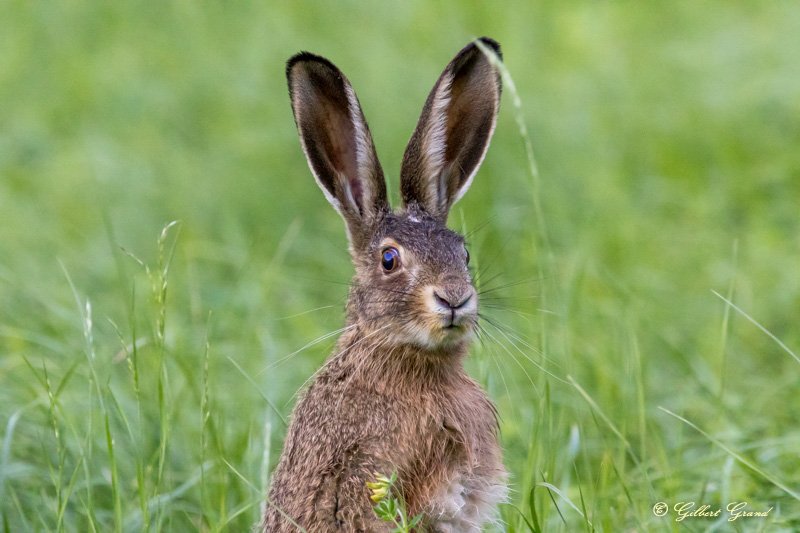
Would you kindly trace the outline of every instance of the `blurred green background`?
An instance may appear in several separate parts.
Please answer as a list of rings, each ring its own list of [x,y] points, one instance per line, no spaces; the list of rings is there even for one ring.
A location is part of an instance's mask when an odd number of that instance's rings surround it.
[[[800,275],[800,6],[792,2],[526,2],[262,3],[6,1],[0,4],[0,527],[7,531],[244,531],[256,520],[270,471],[277,459],[296,392],[323,362],[336,339],[306,345],[341,326],[350,268],[342,223],[315,185],[300,151],[285,89],[284,60],[301,49],[326,55],[347,74],[358,93],[396,201],[401,155],[428,92],[445,63],[472,38],[488,34],[500,42],[523,107],[514,109],[514,91],[506,90],[494,142],[471,190],[451,213],[450,226],[470,233],[473,262],[500,299],[485,307],[488,335],[467,363],[498,405],[512,492],[498,527],[510,531],[796,531],[800,529],[800,402],[798,398]],[[657,501],[719,505],[746,500],[751,511],[772,508],[768,518],[675,520],[652,515]],[[539,165],[538,179],[531,171],[517,121],[526,123]]]

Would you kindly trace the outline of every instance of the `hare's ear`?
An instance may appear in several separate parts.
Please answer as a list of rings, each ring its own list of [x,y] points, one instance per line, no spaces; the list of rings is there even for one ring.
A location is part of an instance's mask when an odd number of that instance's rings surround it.
[[[345,76],[327,59],[307,53],[299,53],[287,62],[287,77],[292,107],[302,146],[312,173],[328,200],[345,219],[351,241],[357,247],[364,244],[363,239],[368,237],[370,227],[388,208],[385,182],[369,129],[354,91]]]
[[[494,59],[500,59],[500,46],[494,40],[484,37],[462,49],[446,67],[428,96],[419,121],[406,149],[401,170],[401,192],[404,205],[415,203],[434,217],[445,222],[451,206],[466,192],[486,153],[495,125],[501,96],[501,78]],[[484,51],[497,57],[491,60]]]

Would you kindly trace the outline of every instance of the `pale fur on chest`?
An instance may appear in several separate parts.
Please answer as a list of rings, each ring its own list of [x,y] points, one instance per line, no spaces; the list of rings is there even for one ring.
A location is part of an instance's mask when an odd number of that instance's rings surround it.
[[[432,531],[439,533],[454,533],[458,532],[473,533],[480,532],[484,525],[498,521],[497,508],[498,504],[506,500],[508,491],[504,472],[500,471],[494,474],[481,477],[471,474],[455,473],[450,482],[445,485],[426,511]]]

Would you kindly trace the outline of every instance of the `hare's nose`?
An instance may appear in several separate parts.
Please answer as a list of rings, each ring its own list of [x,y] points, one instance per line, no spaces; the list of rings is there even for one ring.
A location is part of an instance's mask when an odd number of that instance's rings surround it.
[[[446,310],[456,310],[467,304],[472,297],[472,292],[456,297],[449,295],[443,296],[434,290],[433,295],[435,300],[438,305]]]

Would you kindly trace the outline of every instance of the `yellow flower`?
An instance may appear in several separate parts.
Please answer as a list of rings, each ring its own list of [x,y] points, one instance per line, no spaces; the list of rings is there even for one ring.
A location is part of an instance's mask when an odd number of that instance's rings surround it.
[[[371,500],[376,503],[381,501],[388,495],[388,490],[385,486],[380,488],[372,489],[372,494],[370,497]]]
[[[370,497],[372,501],[378,503],[388,496],[394,480],[376,472],[372,474],[375,478],[375,481],[367,481],[366,486],[372,493]]]

